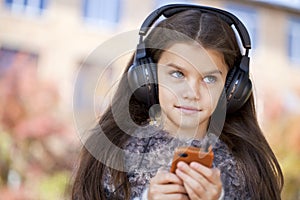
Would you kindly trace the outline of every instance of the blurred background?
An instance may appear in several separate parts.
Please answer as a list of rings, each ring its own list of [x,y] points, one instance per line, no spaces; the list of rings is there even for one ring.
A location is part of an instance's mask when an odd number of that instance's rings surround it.
[[[233,12],[244,22],[250,33],[253,46],[251,53],[251,77],[254,81],[254,85],[259,121],[266,136],[280,162],[285,176],[285,185],[282,199],[299,200],[300,196],[300,59],[300,0],[189,0],[181,1],[159,0],[0,0],[0,200],[38,200],[69,199],[69,184],[75,168],[81,144],[78,134],[78,127],[73,120],[74,110],[80,111],[82,120],[88,120],[91,114],[86,110],[91,100],[82,95],[89,86],[89,74],[96,68],[103,68],[107,58],[114,49],[108,49],[95,61],[85,62],[86,57],[102,43],[117,34],[139,28],[146,16],[155,8],[168,3],[193,3],[222,8]],[[124,65],[116,64],[103,75],[109,84],[119,71],[126,65],[124,61]],[[101,90],[108,86],[104,85],[98,88],[97,102],[104,99]],[[76,102],[72,102],[75,81],[77,93]],[[133,39],[134,44],[138,41]]]

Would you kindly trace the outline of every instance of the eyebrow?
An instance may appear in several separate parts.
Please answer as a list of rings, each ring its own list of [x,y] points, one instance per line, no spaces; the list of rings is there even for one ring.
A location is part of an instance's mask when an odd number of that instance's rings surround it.
[[[164,65],[166,66],[178,69],[178,70],[185,71],[185,69],[176,64],[172,63],[168,63]]]
[[[199,72],[203,75],[209,75],[218,73],[222,75],[223,74],[221,70],[217,69],[216,69],[214,70],[213,70],[205,72]],[[175,68],[182,71],[186,71],[187,70],[181,67],[176,64],[172,63],[168,63],[164,65],[167,66]]]
[[[213,71],[204,72],[201,74],[207,75],[214,74],[218,73],[222,75],[222,71],[220,70],[211,70]]]

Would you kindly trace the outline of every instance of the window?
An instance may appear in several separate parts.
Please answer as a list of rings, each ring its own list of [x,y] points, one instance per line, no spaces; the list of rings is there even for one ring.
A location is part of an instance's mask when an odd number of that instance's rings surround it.
[[[291,62],[299,64],[300,62],[300,18],[290,18],[288,22],[288,55],[291,61]]]
[[[0,78],[1,76],[6,70],[10,68],[10,65],[11,67],[14,61],[14,58],[17,53],[17,51],[15,50],[4,48],[2,47],[0,50]]]
[[[290,8],[295,9],[300,9],[300,0],[287,0],[289,1],[285,0],[254,0],[252,1],[262,2],[270,4],[277,5]]]
[[[38,54],[31,52],[24,51],[17,49],[9,48],[5,47],[1,47],[0,50],[0,78],[4,76],[6,72],[12,68],[14,68],[13,70],[22,72],[21,70],[25,68],[31,68],[29,67],[37,68],[38,60]]]
[[[224,8],[228,11],[232,13],[238,17],[246,27],[250,36],[252,48],[253,50],[256,46],[258,34],[257,36],[257,20],[258,22],[257,11],[253,8],[249,7],[235,4],[229,4]]]
[[[45,9],[47,5],[47,0],[5,0],[5,6],[13,12],[20,13],[24,13],[24,12],[30,15],[38,15],[42,14]]]
[[[110,26],[114,26],[119,22],[120,18],[120,13],[121,9],[120,0],[83,0],[83,10],[84,20],[88,23],[98,25]]]

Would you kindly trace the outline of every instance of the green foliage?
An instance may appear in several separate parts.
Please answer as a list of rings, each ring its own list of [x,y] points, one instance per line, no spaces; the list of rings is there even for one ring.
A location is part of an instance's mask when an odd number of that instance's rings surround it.
[[[0,183],[0,199],[19,200],[41,200],[64,199],[65,195],[65,191],[69,183],[70,172],[73,170],[72,165],[75,154],[72,154],[78,146],[74,145],[70,145],[75,134],[69,126],[67,119],[57,115],[56,113],[60,113],[57,86],[53,83],[46,82],[38,78],[35,66],[31,66],[22,59],[31,60],[24,55],[16,57],[18,65],[13,65],[0,79]],[[19,63],[27,63],[24,67]]]
[[[11,163],[10,156],[10,151],[12,144],[12,140],[9,134],[2,130],[0,130],[0,187],[6,184],[7,182],[8,173],[10,164]]]
[[[66,198],[65,197],[65,191],[66,191],[69,184],[70,171],[61,171],[56,173],[55,174],[43,177],[38,188],[40,198],[44,200],[51,200],[55,199],[57,200]]]

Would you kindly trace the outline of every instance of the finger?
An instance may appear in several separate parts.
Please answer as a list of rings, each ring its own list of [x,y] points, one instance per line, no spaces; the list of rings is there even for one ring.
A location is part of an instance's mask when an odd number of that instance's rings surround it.
[[[167,195],[162,195],[158,198],[155,198],[160,200],[162,199],[171,200],[189,200],[188,196],[184,194],[165,194]]]
[[[175,200],[189,200],[188,196],[185,194],[169,194],[164,196],[166,197],[161,199],[166,199],[170,200],[174,199]]]
[[[219,191],[215,188],[210,188],[212,189],[206,190],[207,191],[201,190],[204,192],[199,192],[199,188],[196,189],[190,186],[189,183],[184,182],[184,186],[187,192],[188,196],[190,200],[197,200],[204,199],[202,200],[211,199],[219,199],[219,198],[221,195],[221,191]]]
[[[208,185],[204,185],[198,182],[194,179],[188,175],[178,169],[177,168],[176,173],[178,173],[178,176],[183,177],[184,183],[183,183],[188,195],[190,199],[216,199],[220,196],[221,190],[221,189],[210,183]]]
[[[210,184],[209,183],[203,175],[194,169],[190,167],[187,163],[183,162],[179,162],[177,165],[177,168],[183,172],[188,175],[195,180],[197,180],[197,181],[202,183],[204,185]]]
[[[168,184],[170,183],[182,185],[183,184],[182,180],[173,173],[162,171],[158,171],[156,175],[150,180],[150,183],[157,184]]]
[[[209,182],[219,185],[221,184],[220,178],[221,174],[219,169],[215,168],[209,168],[202,165],[196,162],[192,162],[190,165],[190,167],[196,171],[204,176]]]
[[[189,196],[192,195],[196,198],[200,196],[205,199],[209,199],[212,197],[219,196],[220,193],[222,188],[222,184],[219,171],[220,170],[216,169],[207,168],[209,172],[208,175],[210,175],[212,180],[211,181],[207,180],[207,177],[203,176],[201,172],[197,171],[182,161],[181,163],[178,163],[178,167],[176,171],[176,175],[181,178],[184,182],[184,185],[188,185],[190,188],[189,192],[187,189]],[[196,163],[199,165],[201,164]]]
[[[200,195],[196,194],[192,188],[191,188],[189,184],[185,183],[184,182],[184,186],[187,192],[188,196],[190,200],[197,200],[202,199]]]
[[[186,188],[188,194],[190,195],[190,194],[194,196],[203,196],[206,192],[206,187],[195,179],[182,171],[180,169],[176,169],[176,174],[181,178],[182,178],[184,186],[189,186],[189,188]]]
[[[158,171],[161,172],[165,172],[165,173],[169,171],[170,170],[166,169],[166,167],[162,167],[158,168]]]
[[[151,185],[149,189],[150,189],[151,193],[156,194],[156,193],[159,194],[161,193],[166,194],[171,194],[175,193],[182,194],[186,194],[187,192],[184,186],[183,185],[173,184],[167,184],[163,185],[155,184],[156,185]]]
[[[217,168],[208,168],[196,162],[192,162],[190,165],[190,167],[199,173],[203,175],[203,176],[207,182],[205,185],[206,190],[211,192],[209,192],[211,196],[219,196],[222,190],[222,186],[221,173],[219,169]]]

